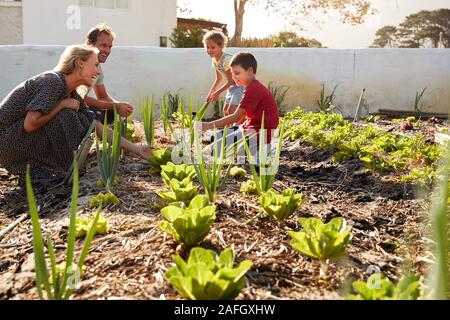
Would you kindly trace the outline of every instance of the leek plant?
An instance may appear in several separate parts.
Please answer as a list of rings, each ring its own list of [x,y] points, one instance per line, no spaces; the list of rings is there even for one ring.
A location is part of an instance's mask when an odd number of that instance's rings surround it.
[[[283,122],[279,131],[279,140],[274,154],[272,154],[271,150],[267,150],[266,142],[266,133],[264,129],[264,115],[263,113],[261,128],[259,134],[258,160],[256,162],[251,152],[248,142],[245,138],[243,140],[246,153],[249,163],[250,169],[254,182],[255,182],[258,195],[261,195],[271,189],[279,166],[279,159],[282,147],[284,127],[285,122]],[[259,167],[259,172],[256,171],[255,162]]]
[[[205,102],[197,111],[194,111],[194,100],[191,96],[188,100],[188,111],[186,112],[184,103],[181,99],[179,102],[178,111],[173,114],[175,119],[180,122],[182,129],[190,129],[192,132],[193,126],[195,121],[201,121],[205,115],[209,102]]]
[[[141,120],[143,124],[144,129],[147,143],[150,147],[154,145],[155,128],[154,101],[153,95],[150,100],[148,96],[143,101],[139,101],[139,107],[141,115]]]
[[[433,201],[431,213],[431,221],[433,236],[435,244],[434,251],[436,261],[432,268],[430,273],[428,276],[428,284],[431,290],[432,298],[438,300],[443,300],[450,299],[449,255],[449,243],[450,239],[449,222],[448,217],[450,213],[450,183],[449,179],[450,163],[450,142],[448,142],[446,156],[444,164],[444,168],[440,177],[440,183],[435,193],[435,198]]]
[[[199,181],[206,193],[210,202],[213,203],[217,200],[217,195],[223,187],[229,176],[232,163],[232,161],[226,161],[227,154],[226,139],[226,127],[224,130],[219,152],[218,140],[216,135],[217,131],[214,128],[214,137],[212,163],[206,163],[204,159],[199,135],[195,134],[195,151],[196,158],[192,162]],[[223,169],[225,169],[225,174],[222,178]]]
[[[171,116],[169,104],[169,99],[167,95],[164,95],[161,102],[161,110],[160,119],[163,124],[164,133],[166,134],[169,132],[173,132],[173,130],[172,126],[170,122],[170,118]]]
[[[120,145],[122,127],[122,123],[119,118],[120,118],[116,111],[114,111],[114,116],[115,118],[113,128],[113,133],[110,144],[108,141],[106,117],[106,112],[105,116],[103,128],[102,149],[100,150],[98,138],[96,134],[96,150],[97,162],[101,177],[98,183],[99,186],[105,185],[107,192],[111,192],[111,188],[113,184],[117,184],[118,181],[116,177],[120,159],[121,146]]]
[[[54,246],[49,236],[47,240],[47,246],[50,263],[49,269],[44,251],[44,242],[42,236],[40,223],[34,195],[32,188],[30,175],[28,166],[27,170],[26,181],[27,197],[32,224],[33,242],[33,249],[35,262],[36,280],[36,285],[40,299],[59,300],[66,300],[70,298],[73,290],[78,284],[83,271],[83,267],[89,248],[97,227],[97,223],[101,212],[101,206],[97,211],[89,229],[87,232],[81,254],[76,263],[74,258],[76,230],[76,217],[78,197],[78,165],[75,157],[74,164],[74,170],[72,196],[68,234],[66,260],[62,264],[57,264]]]

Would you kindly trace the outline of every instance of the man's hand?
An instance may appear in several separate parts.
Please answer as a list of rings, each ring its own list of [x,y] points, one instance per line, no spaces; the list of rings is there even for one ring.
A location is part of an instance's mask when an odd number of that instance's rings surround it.
[[[200,122],[199,124],[199,128],[201,131],[205,131],[211,129],[210,123],[208,122]]]
[[[80,102],[78,100],[71,98],[67,98],[62,100],[58,103],[61,105],[61,108],[72,109],[76,111],[78,111],[80,106]]]
[[[118,112],[121,117],[126,117],[130,116],[133,111],[133,107],[131,104],[127,103],[116,103],[117,109]]]

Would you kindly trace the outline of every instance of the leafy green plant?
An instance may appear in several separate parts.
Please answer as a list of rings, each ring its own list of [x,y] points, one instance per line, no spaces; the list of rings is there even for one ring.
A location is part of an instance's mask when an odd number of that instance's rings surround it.
[[[100,185],[105,185],[106,191],[111,193],[111,188],[115,181],[119,181],[116,176],[120,160],[120,155],[121,149],[120,142],[121,138],[120,134],[122,130],[122,123],[119,116],[115,110],[114,115],[115,118],[113,128],[113,133],[111,143],[108,142],[106,112],[105,115],[102,137],[102,149],[100,149],[97,134],[96,137],[96,150],[97,162],[100,173],[100,177],[101,181],[96,184]]]
[[[152,155],[148,160],[150,164],[149,174],[153,174],[160,173],[161,171],[161,165],[164,165],[171,161],[172,157],[172,148],[167,148],[169,149],[163,149],[155,150]]]
[[[98,195],[91,197],[90,201],[89,202],[89,207],[92,209],[100,206],[105,207],[110,205],[112,206],[116,206],[120,204],[120,200],[112,193],[110,192],[104,193],[100,192]]]
[[[380,119],[381,121],[381,116],[379,115],[369,115],[365,117],[360,120],[371,123],[377,123]]]
[[[232,249],[228,248],[222,251],[218,257],[214,251],[201,248],[193,248],[187,261],[178,256],[172,256],[175,266],[166,271],[166,275],[170,282],[177,290],[184,299],[197,300],[225,300],[234,299],[246,285],[246,280],[245,275],[252,266],[252,262],[248,260],[241,261],[237,267],[233,267],[235,257]]]
[[[436,178],[436,171],[429,167],[424,167],[420,169],[417,168],[413,168],[408,174],[402,176],[402,178],[401,178],[403,182],[409,182],[413,183],[430,188]]]
[[[173,29],[170,37],[169,38],[172,44],[172,47],[177,48],[202,48],[203,46],[202,39],[205,32],[200,26],[196,26],[195,28],[189,29],[185,27],[177,27]]]
[[[300,232],[289,231],[288,234],[292,238],[291,243],[293,249],[308,257],[318,259],[320,263],[320,275],[323,279],[327,277],[328,263],[330,259],[338,259],[344,257],[346,254],[345,249],[351,238],[351,227],[347,227],[345,219],[341,217],[333,218],[326,224],[316,218],[313,217],[309,218],[299,218],[299,221],[303,228]]]
[[[259,197],[259,202],[263,209],[265,213],[275,220],[279,223],[283,222],[286,219],[303,203],[304,203],[305,199],[302,194],[295,194],[295,190],[289,188],[284,190],[282,194],[278,194],[274,191],[270,190]]]
[[[339,84],[335,85],[335,86],[330,94],[326,95],[325,90],[325,86],[326,85],[322,84],[322,88],[321,90],[319,99],[317,100],[316,101],[320,111],[322,112],[329,113],[333,111],[336,108],[333,103],[334,103],[336,87],[337,89],[338,85]]]
[[[87,217],[83,217],[81,218],[77,217],[76,219],[75,226],[75,237],[78,238],[83,237],[88,233],[92,226],[94,219],[92,218]],[[98,218],[98,219],[95,230],[95,234],[105,234],[109,232],[109,224],[108,220],[104,218],[102,214],[100,214]]]
[[[87,233],[81,253],[77,263],[74,258],[76,229],[76,217],[78,197],[78,165],[75,157],[74,163],[73,186],[70,213],[70,218],[67,241],[67,250],[65,263],[59,272],[57,269],[56,257],[54,247],[50,237],[47,240],[47,246],[50,263],[50,269],[48,267],[44,250],[44,242],[42,236],[39,216],[31,183],[29,168],[27,166],[26,184],[28,204],[32,223],[33,241],[33,249],[35,262],[36,282],[39,298],[44,300],[44,292],[48,300],[54,300],[69,299],[72,294],[73,289],[78,285],[83,270],[83,266],[92,240],[94,236],[101,210],[100,207],[95,215],[90,228]]]
[[[150,147],[154,145],[155,131],[155,123],[154,100],[153,95],[150,100],[148,96],[142,101],[139,101],[138,104],[141,115],[141,121],[142,121],[145,134],[147,143]]]
[[[442,172],[439,177],[439,182],[437,187],[432,196],[433,201],[430,212],[430,216],[432,232],[434,244],[431,251],[434,253],[435,261],[432,266],[431,270],[427,276],[428,287],[430,288],[433,299],[440,300],[450,299],[450,285],[449,262],[450,229],[449,225],[450,203],[450,142],[447,143],[442,163]]]
[[[133,141],[135,137],[135,130],[133,125],[132,118],[131,118],[126,117],[121,120],[122,121],[121,130],[121,136],[126,139],[130,141]]]
[[[241,184],[240,191],[241,192],[246,195],[257,195],[258,193],[255,181],[253,180],[249,180],[245,181]]]
[[[235,166],[230,169],[230,175],[236,179],[243,179],[245,178],[247,174],[246,170],[237,166]]]
[[[266,144],[266,133],[264,129],[264,114],[263,112],[261,127],[259,134],[259,144],[258,157],[257,162],[251,152],[247,139],[243,139],[245,149],[253,179],[255,183],[258,195],[268,191],[271,189],[279,166],[279,159],[282,146],[285,122],[283,122],[279,131],[279,140],[274,155]],[[256,171],[255,162],[259,168],[259,172]]]
[[[268,84],[268,88],[274,97],[279,110],[284,110],[286,106],[284,102],[287,91],[289,91],[290,87],[286,85],[277,85],[274,81],[270,81]]]
[[[190,178],[185,178],[184,180],[180,181],[173,179],[170,181],[169,186],[170,192],[158,191],[156,192],[160,197],[169,202],[176,202],[181,201],[186,203],[190,201],[197,193],[197,186],[194,186]]]
[[[221,139],[220,152],[217,139],[216,130],[214,130],[214,135],[215,137],[213,145],[213,151],[212,162],[210,163],[205,162],[201,146],[200,136],[196,135],[195,143],[196,151],[196,158],[192,162],[200,184],[202,185],[211,203],[215,202],[218,194],[225,184],[230,172],[231,166],[231,161],[227,163],[226,158],[227,154],[226,149],[226,138]],[[224,130],[223,137],[226,137],[226,127]],[[222,174],[224,170],[226,174]]]
[[[190,166],[183,164],[176,165],[171,162],[169,162],[165,165],[161,165],[161,175],[164,182],[167,186],[169,186],[172,179],[177,179],[175,180],[181,181],[186,178],[190,178],[188,179],[192,181],[195,178],[196,174],[194,167],[194,166],[190,165]]]
[[[414,111],[419,114],[420,114],[424,111],[425,107],[424,100],[424,95],[427,88],[425,86],[420,92],[418,91],[416,92],[414,102]]]
[[[368,278],[367,283],[362,281],[354,281],[352,285],[357,294],[347,296],[347,299],[352,300],[417,300],[420,295],[420,276],[413,275],[402,277],[396,285],[395,285],[381,273],[374,273]]]
[[[172,204],[162,209],[161,213],[166,220],[158,222],[158,225],[161,230],[174,237],[177,242],[185,245],[188,247],[192,247],[202,242],[210,230],[211,225],[214,223],[216,216],[215,214],[216,210],[216,205],[208,205],[208,198],[202,195],[196,195],[190,202],[189,207],[184,208],[183,202]]]
[[[160,119],[163,124],[164,133],[166,134],[169,132],[173,132],[173,130],[172,126],[170,122],[170,118],[172,117],[172,113],[170,109],[169,98],[167,94],[165,94],[162,99],[161,104],[161,110]]]
[[[194,100],[192,96],[188,100],[188,110],[187,112],[183,100],[179,101],[178,111],[173,113],[174,119],[178,121],[181,125],[181,129],[188,129],[192,130],[193,128],[194,121],[201,121],[205,115],[209,102],[205,102],[197,111],[194,111]]]

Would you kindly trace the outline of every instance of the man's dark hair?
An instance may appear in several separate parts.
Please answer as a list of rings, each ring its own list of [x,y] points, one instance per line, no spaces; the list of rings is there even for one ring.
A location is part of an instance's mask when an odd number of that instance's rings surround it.
[[[87,35],[86,43],[89,45],[94,45],[97,41],[98,36],[102,33],[105,33],[111,36],[113,40],[114,40],[116,36],[114,32],[112,31],[111,27],[103,23],[100,23],[89,31]]]
[[[234,55],[231,61],[230,65],[233,66],[240,65],[244,70],[248,70],[251,66],[252,68],[254,73],[256,74],[257,68],[257,63],[256,59],[253,54],[244,52],[242,52]]]

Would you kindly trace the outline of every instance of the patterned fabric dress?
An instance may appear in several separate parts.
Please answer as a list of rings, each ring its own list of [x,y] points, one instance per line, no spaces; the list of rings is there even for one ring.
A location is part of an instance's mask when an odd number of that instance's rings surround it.
[[[62,73],[49,71],[36,76],[18,85],[0,104],[0,166],[6,169],[11,173],[23,176],[26,172],[26,165],[30,164],[32,173],[43,171],[55,175],[63,175],[72,163],[73,159],[73,152],[77,149],[95,116],[86,106],[83,100],[75,91],[71,93],[70,97],[80,102],[80,107],[78,111],[71,109],[62,109],[55,117],[42,127],[30,133],[24,132],[23,127],[25,117],[28,111],[40,111],[46,115],[63,99],[68,98],[69,94],[64,75]]]

